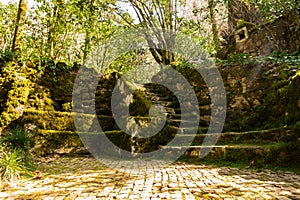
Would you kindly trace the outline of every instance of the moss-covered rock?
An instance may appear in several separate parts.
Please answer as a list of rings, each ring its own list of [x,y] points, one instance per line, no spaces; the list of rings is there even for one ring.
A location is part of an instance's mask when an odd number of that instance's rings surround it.
[[[21,120],[21,124],[34,124],[37,128],[42,130],[61,131],[76,131],[75,125],[74,122],[74,113],[69,112],[51,111],[25,110],[24,114]],[[98,115],[96,120],[94,120],[95,116],[93,115],[86,115],[82,114],[84,115],[84,120],[90,119],[94,123],[99,123],[99,124],[104,132],[105,131],[116,129],[114,120],[113,120],[111,116],[104,116]],[[90,128],[88,127],[87,127],[87,131]],[[76,115],[80,115],[78,112]],[[90,125],[92,127],[93,127],[91,123]],[[88,131],[93,131],[94,130],[90,130]]]
[[[21,124],[34,124],[38,129],[47,130],[68,131],[75,131],[75,127],[72,114],[68,112],[48,111],[27,110],[24,113],[23,118],[22,116]]]
[[[25,63],[20,63],[12,61],[5,64],[5,66],[1,66],[2,78],[0,83],[1,93],[2,102],[0,110],[1,111],[0,118],[0,132],[14,121],[18,119],[22,116],[25,109],[28,105],[28,97],[34,86],[36,81],[40,77],[40,73],[30,59]]]
[[[67,154],[76,152],[76,150],[80,149],[84,146],[83,145],[78,134],[76,132],[68,131],[63,131],[43,130],[39,130],[34,133],[34,147],[31,151],[34,155],[39,156],[43,156],[47,154],[54,154],[52,153],[61,154]]]
[[[149,116],[149,110],[152,104],[151,101],[146,98],[144,93],[142,91],[138,90],[136,90],[133,94],[133,101],[129,106],[130,115],[133,116]]]

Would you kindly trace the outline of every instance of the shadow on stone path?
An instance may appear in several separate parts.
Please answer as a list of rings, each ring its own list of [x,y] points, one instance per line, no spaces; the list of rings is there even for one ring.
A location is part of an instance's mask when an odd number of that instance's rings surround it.
[[[247,170],[223,167],[218,168],[204,165],[196,165],[180,163],[174,164],[157,169],[148,162],[145,170],[139,170],[138,168],[113,170],[106,167],[91,157],[79,157],[75,158],[67,157],[62,157],[47,161],[43,161],[38,165],[43,174],[42,179],[21,180],[16,185],[4,188],[0,193],[0,199],[38,199],[49,200],[72,199],[161,199],[260,199],[300,199],[300,176],[291,172],[263,170],[260,172],[254,172]]]

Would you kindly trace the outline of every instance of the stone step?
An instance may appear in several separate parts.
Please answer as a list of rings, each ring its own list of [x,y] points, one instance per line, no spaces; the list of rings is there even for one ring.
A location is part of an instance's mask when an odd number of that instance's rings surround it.
[[[285,129],[279,128],[281,129],[275,129],[258,131],[238,132],[215,133],[207,134],[208,128],[197,129],[198,134],[194,135],[184,134],[185,132],[179,128],[178,128],[177,132],[176,137],[180,137],[181,144],[185,144],[185,141],[191,141],[192,136],[194,139],[192,145],[200,145],[203,143],[204,139],[209,140],[210,137],[213,142],[214,138],[218,138],[217,144],[223,145],[224,144],[237,144],[246,142],[250,144],[260,143],[261,144],[266,144],[270,143],[294,141],[297,140],[297,135],[294,130]],[[204,134],[201,134],[201,131],[205,131]]]
[[[190,133],[194,133],[195,128],[179,128],[171,127],[171,128],[179,139],[180,143],[180,146],[185,146],[190,145],[185,142],[190,141],[194,138],[192,146],[202,145],[204,139],[206,136],[209,140],[209,137],[214,138],[218,137],[217,145],[234,145],[245,143],[253,145],[258,143],[261,144],[271,144],[281,142],[288,142],[297,139],[297,136],[293,130],[282,130],[278,132],[279,129],[266,130],[260,131],[238,132],[216,133],[207,134],[202,132],[206,132],[208,128],[206,127],[199,127],[196,134],[184,134],[179,130],[185,130]],[[110,134],[119,133],[123,132],[121,130],[117,130],[101,132],[100,133],[96,131],[95,132],[79,133],[75,131],[46,130],[40,129],[39,128],[39,132],[45,134],[48,132],[52,134],[67,134],[65,135],[72,134],[90,134],[95,135],[100,134]]]
[[[193,121],[184,120],[178,119],[167,119],[167,123],[171,126],[179,127],[181,124],[182,123],[184,123],[186,128],[190,128],[189,127],[193,128],[196,123]]]
[[[223,148],[240,149],[251,149],[264,148],[260,145],[258,145],[252,144],[254,145],[248,144],[246,144],[242,145],[238,144],[236,145],[197,145],[183,146],[185,145],[179,146],[160,146],[161,149],[172,149],[177,150],[186,149],[184,150],[193,149],[204,149],[219,148]]]
[[[185,127],[185,128],[183,127],[181,128],[173,126],[170,126],[170,128],[174,129],[177,134],[182,134],[184,136],[189,136],[188,133],[192,132],[190,131],[194,132],[196,129],[197,133],[198,134],[206,134],[208,129],[208,127],[201,127],[203,126],[195,127]]]
[[[171,115],[176,114],[174,108],[168,107],[164,107],[165,113],[169,115]]]
[[[35,126],[39,129],[47,130],[68,131],[74,131],[76,130],[74,122],[74,118],[73,118],[75,114],[78,116],[82,116],[85,121],[89,121],[92,120],[93,122],[91,123],[100,123],[102,130],[106,131],[108,130],[112,130],[116,128],[115,122],[112,117],[113,116],[103,115],[97,115],[97,121],[93,121],[94,120],[94,115],[90,114],[86,114],[69,112],[47,111],[27,110],[25,110],[22,117],[21,122],[23,124],[31,124]]]
[[[152,101],[173,101],[177,100],[176,96],[175,95],[171,95],[163,93],[158,93],[145,90],[144,93],[145,97]],[[209,110],[211,106],[211,100],[209,99],[198,99],[198,104],[200,108],[200,109],[204,109]]]
[[[120,147],[125,149],[128,148],[128,142],[126,143],[123,141],[129,139],[124,138],[124,135],[122,131],[108,131],[100,133],[98,132],[89,132],[87,133],[83,132],[69,131],[47,130],[38,129],[36,130],[33,138],[34,144],[32,151],[35,155],[43,156],[49,154],[70,154],[77,153],[81,152],[88,153],[87,149],[99,149],[99,147],[107,151],[113,151],[117,148]],[[115,148],[111,149],[106,149],[107,146],[103,139],[103,138],[109,136],[116,144]]]
[[[176,108],[180,107],[179,103],[175,101],[164,101],[161,100],[152,102],[152,103],[158,104],[164,107],[167,107]]]
[[[170,118],[172,119],[167,119],[167,123],[171,126],[179,127],[180,125],[180,124],[184,123],[186,125],[184,126],[188,128],[190,127],[194,127],[195,125],[195,121],[185,120],[178,119],[174,119]],[[203,126],[205,127],[209,125],[207,121],[203,118],[202,117],[201,115],[200,118],[200,119],[198,123],[197,122],[197,126]]]
[[[170,119],[173,119],[180,120],[182,116],[181,114],[169,114],[166,116]],[[188,117],[187,115],[186,117]]]
[[[226,145],[222,145],[194,146],[159,146],[164,152],[166,156],[177,155],[181,153],[183,157],[189,158],[202,156],[206,159],[221,160],[229,161],[234,161],[238,160],[242,162],[244,161],[249,163],[249,161],[253,160],[268,159],[272,159],[275,153],[279,155],[278,148],[285,147],[289,143],[283,144],[285,143],[274,143],[271,145],[248,144]]]
[[[149,83],[151,84],[144,84],[143,86],[146,90],[151,91],[163,92],[168,91],[169,93],[169,90],[165,87],[161,85],[156,85]]]
[[[174,100],[173,98],[166,96],[163,94],[158,94],[150,93],[152,94],[146,93],[145,96],[146,98],[153,102],[160,101],[170,101]]]
[[[243,143],[254,144],[270,144],[278,142],[285,142],[292,141],[296,139],[296,135],[289,135],[288,133],[284,134],[283,132],[280,136],[280,134],[265,134],[257,133],[259,134],[243,133],[225,133],[203,134],[198,134],[194,135],[190,134],[184,134],[178,133],[180,134],[176,134],[176,137],[180,137],[180,144],[183,145],[189,145],[191,140],[193,141],[191,145],[202,145],[205,138],[206,138],[206,141],[213,141],[217,140],[216,144],[221,145],[239,144]]]
[[[244,144],[246,145],[223,145],[201,146],[161,146],[160,148],[164,150],[166,156],[177,155],[181,153],[183,158],[184,157],[197,157],[206,155],[205,159],[206,158],[210,158],[219,159],[225,158],[227,156],[231,156],[231,159],[235,159],[240,160],[240,159],[249,161],[252,157],[257,156],[262,156],[271,149],[266,146],[256,145],[248,145]]]
[[[91,120],[95,120],[93,114],[86,114],[69,112],[47,111],[25,110],[21,122],[23,124],[34,124],[37,128],[47,130],[71,131],[75,131],[74,118],[73,120],[74,115],[81,116],[82,114],[83,119],[87,121]],[[101,127],[103,131],[107,131],[119,129],[116,125],[115,121],[112,116],[108,115],[101,115],[97,111],[97,121],[92,123],[98,123],[99,121]],[[174,119],[170,117],[174,114],[174,109],[166,107],[165,110],[170,119],[167,119],[167,123],[170,125],[179,127],[182,121],[181,119]],[[129,116],[137,120],[151,121],[150,117]],[[194,125],[195,123],[192,121],[187,121],[183,121],[187,127],[190,124]],[[179,117],[179,115],[176,116]]]
[[[216,145],[201,145],[193,144],[189,146],[182,143],[184,137],[191,137],[191,135],[181,134],[177,134],[176,138],[180,143],[182,145],[177,145],[171,146],[168,142],[164,144],[157,144],[156,150],[161,151],[161,155],[172,157],[172,155],[183,155],[183,157],[198,157],[200,152],[204,152],[209,150],[209,152],[205,159],[218,159],[227,161],[244,160],[248,162],[253,159],[259,160],[260,159],[268,159],[268,162],[271,162],[271,158],[277,158],[290,153],[280,154],[280,152],[288,151],[291,145],[290,142],[282,140],[275,142],[270,141],[264,134],[270,134],[269,137],[273,137],[275,134],[274,130],[261,131],[263,139],[267,139],[266,141],[261,140],[255,143],[252,143],[247,140],[241,140],[241,142],[236,144],[235,143],[223,145],[218,142]],[[112,152],[116,152],[119,148],[131,152],[130,136],[119,130],[102,132],[102,133],[95,132],[91,133],[79,133],[72,131],[42,130],[38,130],[34,136],[37,145],[32,151],[41,155],[52,153],[66,154],[70,153],[87,152],[85,148],[96,149],[108,155]],[[232,133],[233,132],[220,134],[220,141],[222,141],[224,137],[237,137],[249,135],[249,139],[256,136],[252,134],[260,134],[258,132]],[[213,134],[199,134],[194,138],[202,138],[211,135]],[[108,145],[104,137],[108,137],[115,145]],[[85,146],[84,147],[81,141],[83,138],[85,142]],[[284,130],[289,134],[294,134],[288,130]],[[276,136],[282,139],[282,138],[281,133]],[[172,138],[168,138],[170,142],[173,142]],[[161,141],[158,137],[157,141]],[[150,143],[152,148],[153,144]]]

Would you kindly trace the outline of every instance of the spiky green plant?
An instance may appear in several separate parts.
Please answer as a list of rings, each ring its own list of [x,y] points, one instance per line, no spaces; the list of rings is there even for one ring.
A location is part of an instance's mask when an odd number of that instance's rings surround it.
[[[19,127],[21,126],[16,126],[13,130],[8,132],[5,137],[4,137],[1,139],[3,143],[6,143],[9,148],[16,149],[21,149],[28,152],[30,143],[30,138],[24,129],[25,128]]]
[[[24,165],[23,158],[20,148],[16,150],[11,151],[13,152],[8,152],[2,153],[2,157],[0,159],[0,172],[1,180],[5,181],[6,182],[14,182],[19,179],[20,175],[25,174],[26,174],[27,167]]]
[[[22,176],[30,176],[33,174],[31,173],[35,168],[31,156],[29,152],[30,144],[30,138],[26,132],[22,127],[17,126],[12,130],[8,132],[0,139],[1,144],[0,153],[0,179],[6,182],[13,182],[17,180]]]

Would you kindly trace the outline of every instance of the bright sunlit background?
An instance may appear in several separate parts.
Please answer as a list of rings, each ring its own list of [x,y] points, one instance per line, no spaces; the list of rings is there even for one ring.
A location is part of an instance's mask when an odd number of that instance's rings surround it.
[[[17,0],[1,0],[0,2],[3,4],[13,3],[18,4],[19,1]],[[28,0],[28,5],[30,8],[33,4],[34,6],[35,1],[33,0]]]

